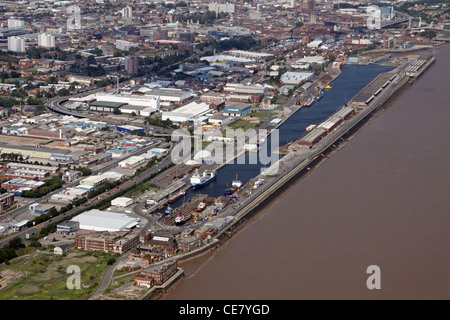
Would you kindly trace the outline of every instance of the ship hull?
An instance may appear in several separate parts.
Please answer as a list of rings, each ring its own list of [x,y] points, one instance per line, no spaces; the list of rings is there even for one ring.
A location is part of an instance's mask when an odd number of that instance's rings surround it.
[[[193,185],[193,189],[195,190],[205,186],[210,183],[216,179],[215,175],[214,177],[208,179],[202,183],[197,184]]]

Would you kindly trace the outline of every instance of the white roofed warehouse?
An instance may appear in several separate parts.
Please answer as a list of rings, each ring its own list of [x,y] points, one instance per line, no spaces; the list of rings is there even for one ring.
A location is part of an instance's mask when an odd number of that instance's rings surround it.
[[[123,197],[119,197],[117,198],[116,198],[111,201],[111,205],[113,206],[122,207],[127,207],[133,204],[133,200],[131,198]]]
[[[125,214],[106,211],[102,211],[95,209],[93,209],[77,215],[70,221],[75,221],[79,222],[79,229],[87,230],[100,231],[107,231],[111,232],[118,231],[127,231],[139,224],[138,218],[134,218],[130,217]]]
[[[134,169],[144,164],[147,160],[145,157],[141,156],[133,156],[129,158],[120,162],[118,166],[121,168]]]

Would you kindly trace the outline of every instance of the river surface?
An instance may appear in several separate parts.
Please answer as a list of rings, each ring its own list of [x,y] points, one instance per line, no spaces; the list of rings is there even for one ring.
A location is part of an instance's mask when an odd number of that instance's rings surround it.
[[[266,207],[259,216],[216,251],[180,264],[187,277],[165,296],[166,300],[196,299],[450,299],[450,231],[450,196],[450,147],[450,107],[448,86],[450,70],[450,45],[433,52],[438,61],[387,110],[382,111],[341,149],[300,181],[295,182]],[[368,290],[366,281],[369,276],[366,269],[371,265],[379,265],[381,289]],[[346,69],[336,82],[329,95],[346,75]],[[300,126],[312,124],[306,117]],[[301,119],[303,108],[297,115]],[[314,105],[309,112],[320,105]],[[355,92],[347,95],[350,99]]]

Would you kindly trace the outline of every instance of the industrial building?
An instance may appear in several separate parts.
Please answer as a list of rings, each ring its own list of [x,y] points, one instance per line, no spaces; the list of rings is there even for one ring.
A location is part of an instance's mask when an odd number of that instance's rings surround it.
[[[50,204],[41,204],[37,206],[36,206],[34,211],[36,215],[48,214],[51,209],[54,208],[55,208],[55,206]]]
[[[285,72],[285,73],[281,75],[280,80],[281,83],[287,85],[291,85],[295,86],[299,85],[304,82],[312,79],[314,74],[313,73],[305,72]]]
[[[149,278],[153,279],[155,285],[159,285],[163,284],[174,275],[176,274],[177,270],[177,261],[170,261],[172,262],[161,263],[163,264],[154,265],[148,268],[141,270],[139,277]]]
[[[129,250],[138,244],[139,244],[139,233],[117,232],[112,233],[108,232],[81,232],[76,235],[75,240],[75,248],[80,250],[91,251],[96,251],[110,253],[119,253],[121,254]]]
[[[109,102],[109,113],[115,110],[110,108],[118,108],[126,104],[136,106],[143,106],[147,108],[153,109],[156,111],[160,109],[160,96],[151,94],[153,95],[146,94],[142,95],[130,94],[118,94],[96,93],[96,101],[90,103],[90,108],[93,106],[100,107]]]
[[[298,141],[298,145],[305,146],[311,146],[317,143],[327,134],[327,129],[323,128],[316,127],[305,135]]]
[[[123,197],[119,197],[117,198],[116,198],[111,201],[111,205],[113,206],[122,207],[127,207],[133,204],[133,200],[131,198]]]
[[[80,185],[89,185],[94,187],[94,188],[105,182],[106,182],[106,178],[100,175],[92,175],[94,176],[90,176],[80,181]]]
[[[162,112],[162,120],[170,120],[174,123],[179,124],[185,122],[192,121],[194,122],[208,119],[204,116],[213,111],[209,109],[209,104],[202,102],[198,103],[198,102],[193,101],[181,107],[169,112]]]
[[[247,104],[235,103],[230,103],[224,108],[223,113],[223,115],[227,116],[236,117],[241,117],[251,113],[252,109],[252,106]]]
[[[0,153],[13,153],[22,155],[24,157],[39,158],[43,159],[59,161],[63,161],[62,158],[65,161],[75,160],[78,158],[74,155],[70,154],[70,150],[59,149],[55,148],[47,148],[38,146],[16,145],[5,143],[0,143]]]
[[[17,178],[5,182],[1,184],[1,187],[5,189],[9,192],[14,192],[18,194],[25,190],[34,191],[39,189],[45,185],[45,182],[39,181],[34,181],[26,179],[21,178]]]
[[[59,234],[71,235],[75,234],[75,232],[79,230],[79,222],[75,221],[64,221],[57,225],[57,228],[56,233]]]
[[[101,211],[96,209],[92,209],[78,215],[70,220],[77,221],[81,224],[79,228],[84,230],[103,231],[107,231],[111,232],[118,231],[127,231],[139,224],[139,219],[130,217],[125,214],[112,212],[108,211]]]
[[[119,161],[118,167],[122,168],[131,169],[135,169],[144,164],[147,160],[145,157],[141,156],[133,156],[129,158],[120,162]]]
[[[116,130],[120,132],[128,133],[132,134],[131,133],[143,132],[145,131],[143,128],[130,125],[119,125],[121,126],[116,126]]]

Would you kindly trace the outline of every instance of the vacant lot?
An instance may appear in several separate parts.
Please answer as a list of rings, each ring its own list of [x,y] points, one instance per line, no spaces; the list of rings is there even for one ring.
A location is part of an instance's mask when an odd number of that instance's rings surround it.
[[[35,299],[42,300],[58,299],[63,300],[83,300],[88,298],[95,290],[100,282],[107,267],[107,260],[112,256],[102,253],[90,253],[78,251],[73,251],[62,256],[45,253],[39,253],[30,255],[27,262],[23,258],[16,262],[12,260],[10,265],[2,265],[0,270],[11,276],[15,275],[17,281],[6,288],[0,288],[0,299],[9,300],[31,300]],[[79,266],[81,273],[81,289],[68,289],[66,282],[73,273],[67,273],[67,268],[72,265]]]

